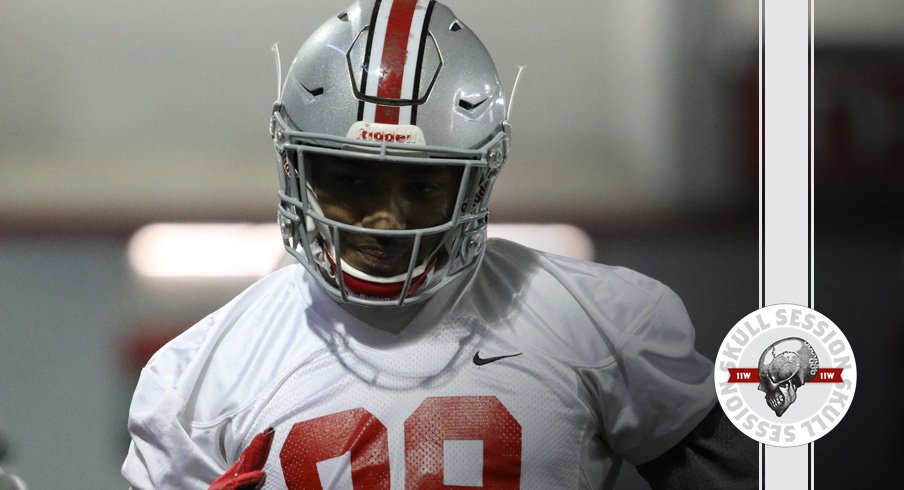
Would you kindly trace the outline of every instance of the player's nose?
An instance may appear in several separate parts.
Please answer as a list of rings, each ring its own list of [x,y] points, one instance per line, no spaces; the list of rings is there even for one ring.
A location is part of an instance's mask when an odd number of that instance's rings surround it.
[[[406,222],[404,214],[404,203],[399,194],[395,189],[390,189],[385,191],[377,193],[374,197],[373,205],[362,220],[362,226],[367,228],[389,230],[399,230],[406,229]]]

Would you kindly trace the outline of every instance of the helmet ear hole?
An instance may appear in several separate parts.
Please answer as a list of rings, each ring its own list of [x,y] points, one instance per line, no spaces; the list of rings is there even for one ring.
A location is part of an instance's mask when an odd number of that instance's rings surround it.
[[[459,31],[462,27],[459,21],[456,18],[451,24],[449,28],[450,31],[455,32]]]
[[[481,105],[489,99],[489,97],[483,97],[473,102],[469,101],[464,98],[459,99],[458,105],[463,109],[470,111],[475,109]]]
[[[318,87],[311,89],[307,88],[304,84],[300,84],[305,91],[309,93],[312,97],[316,97],[321,95],[325,92],[323,87]]]

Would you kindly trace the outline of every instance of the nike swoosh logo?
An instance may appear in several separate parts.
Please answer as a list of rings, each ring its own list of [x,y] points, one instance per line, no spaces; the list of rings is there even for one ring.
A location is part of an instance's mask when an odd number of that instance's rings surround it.
[[[473,361],[475,365],[480,366],[494,362],[505,358],[514,357],[521,355],[523,353],[519,353],[486,358],[480,358],[479,351],[474,354]]]

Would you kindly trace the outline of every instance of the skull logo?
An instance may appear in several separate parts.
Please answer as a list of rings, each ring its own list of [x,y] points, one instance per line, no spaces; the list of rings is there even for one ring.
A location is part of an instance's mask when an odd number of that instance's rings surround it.
[[[813,347],[805,340],[795,337],[781,339],[769,346],[761,355],[759,361],[759,378],[760,382],[758,389],[766,393],[765,398],[767,405],[780,417],[796,399],[796,391],[804,384],[814,378],[819,368],[819,360]]]

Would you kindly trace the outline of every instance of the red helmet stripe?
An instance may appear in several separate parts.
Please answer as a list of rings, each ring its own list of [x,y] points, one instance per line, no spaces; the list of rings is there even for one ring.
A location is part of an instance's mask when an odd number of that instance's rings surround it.
[[[377,74],[378,82],[376,87],[367,89],[367,94],[378,98],[410,100],[416,97],[411,88],[416,84],[406,78],[413,78],[417,72],[415,65],[420,61],[420,40],[426,27],[423,12],[417,15],[418,9],[426,10],[429,0],[384,0],[380,5],[379,19],[375,23],[373,44],[379,57],[374,56],[370,58],[369,72],[371,76]],[[363,115],[365,120],[381,123],[398,124],[407,124],[411,122],[411,109],[400,110],[400,106],[392,106],[367,103]],[[373,70],[378,65],[380,71]]]
[[[403,76],[405,67],[407,50],[413,16],[417,0],[393,0],[384,40],[380,71],[381,75],[378,87],[377,96],[383,98],[401,98]]]
[[[378,105],[374,117],[374,122],[378,123],[399,124],[399,118],[400,112],[398,106],[388,106]]]

